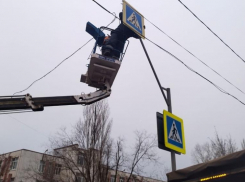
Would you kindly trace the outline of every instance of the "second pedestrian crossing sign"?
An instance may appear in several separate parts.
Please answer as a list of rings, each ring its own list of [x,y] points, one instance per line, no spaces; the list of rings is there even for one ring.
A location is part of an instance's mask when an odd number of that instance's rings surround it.
[[[139,35],[141,38],[145,38],[144,18],[143,15],[142,15],[136,10],[128,3],[125,1],[123,1],[123,24],[124,24],[129,28]]]
[[[164,110],[163,113],[163,119],[164,137],[164,142],[166,147],[177,152],[185,154],[186,153],[185,144],[184,130],[183,121],[182,119],[176,116],[169,112]]]

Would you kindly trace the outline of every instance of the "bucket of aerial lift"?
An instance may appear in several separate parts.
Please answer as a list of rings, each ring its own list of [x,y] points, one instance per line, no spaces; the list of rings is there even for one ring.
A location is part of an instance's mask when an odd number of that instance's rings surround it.
[[[92,54],[91,57],[90,64],[89,64],[87,73],[85,75],[83,74],[80,81],[88,84],[89,86],[97,88],[104,89],[106,81],[108,83],[110,87],[111,87],[113,83],[121,64],[121,63],[119,60],[104,56],[97,54]]]

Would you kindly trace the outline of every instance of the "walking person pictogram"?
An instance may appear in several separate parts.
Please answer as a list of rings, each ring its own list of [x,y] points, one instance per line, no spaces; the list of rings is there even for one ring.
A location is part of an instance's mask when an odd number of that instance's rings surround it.
[[[133,12],[129,17],[127,20],[134,25],[137,29],[141,30],[138,20],[135,13]]]
[[[173,122],[172,136],[171,134],[170,138],[176,141],[180,142],[180,141],[177,136],[178,130],[177,130],[175,125]]]
[[[180,139],[181,132],[180,134],[176,125],[175,121],[173,121],[169,134],[168,138],[175,141],[175,142],[182,143],[181,138]]]

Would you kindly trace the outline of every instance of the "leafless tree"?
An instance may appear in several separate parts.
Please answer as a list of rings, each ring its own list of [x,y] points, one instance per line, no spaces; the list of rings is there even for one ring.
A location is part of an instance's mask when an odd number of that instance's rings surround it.
[[[157,145],[156,138],[149,134],[145,131],[141,132],[137,131],[135,133],[135,142],[132,150],[126,153],[125,150],[125,142],[123,138],[119,138],[114,142],[110,137],[112,122],[109,116],[109,105],[104,101],[100,101],[84,108],[83,115],[83,119],[78,121],[73,128],[71,132],[69,132],[64,128],[59,131],[56,136],[51,138],[50,142],[56,156],[62,158],[63,162],[62,169],[64,175],[66,170],[70,175],[75,176],[68,182],[76,182],[82,178],[87,182],[104,182],[108,181],[108,175],[111,170],[115,170],[115,179],[118,179],[118,171],[124,169],[129,173],[128,182],[136,174],[143,172],[145,165],[150,162],[157,162],[157,157],[155,150]],[[65,147],[69,145],[69,149]],[[82,159],[78,158],[82,155]]]
[[[211,148],[211,144],[207,142],[201,145],[199,144],[196,144],[194,150],[192,152],[192,156],[194,163],[200,163],[207,162],[213,159],[213,152]]]
[[[238,148],[235,141],[232,139],[230,135],[225,138],[220,137],[218,133],[215,129],[215,137],[210,139],[209,141],[201,145],[202,144],[196,144],[193,151],[192,152],[192,159],[194,163],[200,163],[207,162],[214,159],[236,152],[238,149]]]
[[[60,156],[64,160],[63,164],[65,168],[73,174],[74,178],[73,180],[76,181],[81,177],[85,179],[86,182],[102,182],[107,181],[108,171],[111,165],[112,151],[112,147],[113,143],[110,136],[112,121],[109,116],[109,107],[106,101],[101,101],[85,107],[83,111],[83,120],[79,120],[73,128],[72,132],[68,133],[66,129],[62,129],[57,135],[50,140],[52,148],[58,148],[70,145],[74,146],[68,150],[64,151],[64,149],[56,150],[56,155]]]
[[[148,175],[146,175],[150,178],[164,181],[167,181],[167,177],[166,174],[170,172],[171,172],[171,170],[166,164],[164,161],[161,161],[161,158],[158,158],[158,162],[155,163],[155,162],[149,165],[148,168]]]
[[[241,149],[244,150],[245,148],[245,139],[242,139],[241,144]]]
[[[135,134],[135,141],[133,149],[129,155],[128,168],[130,174],[128,179],[127,182],[131,181],[130,180],[133,176],[133,174],[141,174],[143,171],[144,167],[148,162],[152,163],[157,162],[157,160],[158,158],[156,153],[155,152],[157,144],[156,139],[157,138],[149,134],[145,131],[141,132],[140,131],[136,131]]]
[[[116,142],[116,144],[114,144],[115,151],[112,153],[114,153],[113,156],[112,163],[113,161],[112,165],[112,169],[116,170],[115,171],[114,181],[116,181],[117,177],[118,170],[120,170],[123,165],[124,165],[127,160],[127,157],[124,150],[125,146],[123,137],[122,139],[120,136]]]

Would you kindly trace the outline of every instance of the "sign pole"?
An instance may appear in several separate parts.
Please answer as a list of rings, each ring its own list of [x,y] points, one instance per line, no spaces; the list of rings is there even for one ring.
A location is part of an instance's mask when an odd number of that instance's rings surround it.
[[[164,89],[166,88],[161,88],[167,91],[167,96],[168,106],[168,110],[171,114],[172,112],[172,108],[171,99],[171,95],[170,88]],[[171,151],[171,159],[172,167],[172,171],[176,171],[176,159],[175,152],[173,151]]]
[[[140,37],[140,41],[141,43],[147,58],[152,69],[153,73],[155,77],[159,87],[161,91],[165,101],[168,107],[168,111],[171,113],[172,113],[172,109],[171,98],[170,88],[166,88],[162,87],[157,75],[151,62],[150,58],[148,54],[141,38]],[[176,171],[176,161],[175,152],[173,151],[171,151],[171,159],[172,167],[172,171]],[[167,91],[167,97],[165,94],[163,90]]]
[[[140,41],[144,51],[148,60],[152,70],[157,82],[163,96],[165,101],[169,108],[169,106],[168,101],[165,94],[163,90],[163,87],[162,87],[157,75],[153,66],[153,64],[152,64],[149,56],[143,42],[141,38],[140,37]]]

